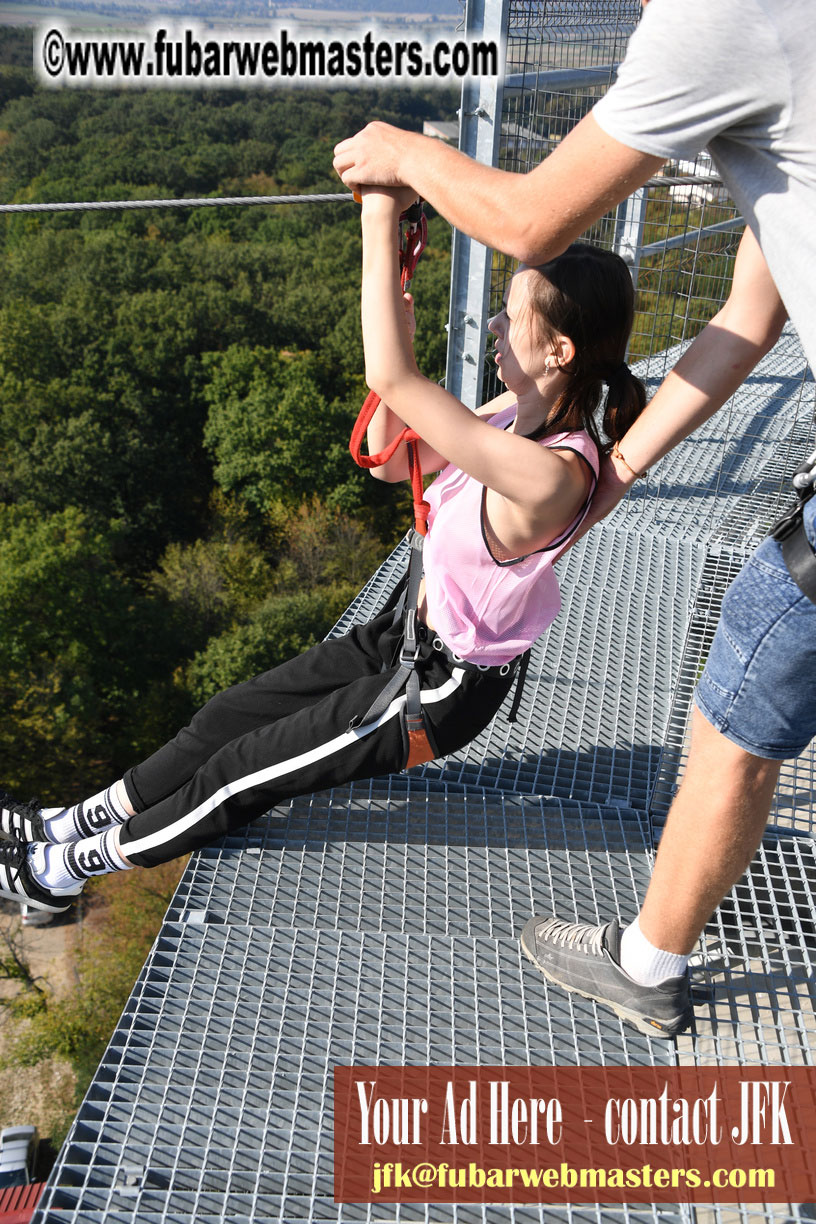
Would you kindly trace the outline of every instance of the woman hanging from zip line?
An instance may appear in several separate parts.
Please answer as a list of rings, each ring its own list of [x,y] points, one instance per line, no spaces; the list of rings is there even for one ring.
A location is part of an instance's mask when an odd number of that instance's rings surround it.
[[[384,450],[407,425],[421,437],[416,449],[423,472],[441,472],[426,494],[430,509],[422,560],[414,538],[411,573],[385,609],[371,621],[212,698],[177,736],[98,795],[64,808],[43,808],[4,796],[0,803],[0,894],[48,911],[65,911],[89,877],[139,866],[152,867],[213,842],[294,796],[396,771],[463,747],[489,723],[513,685],[521,658],[556,617],[561,603],[553,563],[568,545],[588,509],[598,476],[599,454],[621,438],[645,405],[645,391],[623,360],[634,313],[630,273],[619,256],[576,243],[548,265],[516,271],[501,312],[489,323],[497,369],[507,390],[476,413],[418,371],[412,351],[412,308],[400,285],[397,238],[401,211],[414,200],[407,190],[362,189],[362,320],[367,382],[383,399],[368,428],[369,453]],[[408,476],[408,445],[403,441],[375,476],[394,482]],[[602,444],[596,414],[608,442]]]

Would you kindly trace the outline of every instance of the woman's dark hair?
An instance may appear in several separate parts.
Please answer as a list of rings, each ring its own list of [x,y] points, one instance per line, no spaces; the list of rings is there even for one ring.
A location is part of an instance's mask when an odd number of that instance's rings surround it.
[[[626,348],[632,326],[634,309],[634,291],[630,273],[624,261],[616,254],[581,243],[574,243],[558,258],[531,269],[540,274],[530,285],[531,321],[544,345],[554,344],[559,334],[569,337],[575,348],[574,359],[560,368],[570,375],[569,384],[556,403],[552,414],[539,434],[552,431],[557,423],[564,431],[585,429],[603,452],[610,447],[601,443],[596,420],[606,384],[607,389],[601,422],[604,433],[612,444],[620,440],[646,405],[645,385],[634,376],[625,362]]]

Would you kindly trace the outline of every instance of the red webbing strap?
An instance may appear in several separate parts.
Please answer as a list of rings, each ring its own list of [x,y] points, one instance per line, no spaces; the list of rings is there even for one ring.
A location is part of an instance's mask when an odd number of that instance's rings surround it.
[[[382,399],[372,390],[366,397],[352,431],[349,446],[352,457],[357,465],[367,469],[383,466],[394,454],[404,441],[407,445],[409,471],[413,495],[414,523],[416,531],[423,536],[427,534],[427,520],[430,508],[424,497],[423,480],[416,445],[421,439],[415,431],[406,426],[385,449],[374,455],[366,455],[361,452],[367,430]],[[406,293],[427,240],[427,220],[419,204],[419,210],[415,207],[404,214],[412,223],[401,236],[399,255],[401,288]]]
[[[408,431],[409,436],[406,436],[408,462],[413,498],[414,526],[418,534],[424,537],[427,533],[427,522],[430,511],[430,505],[424,498],[423,476],[419,459],[417,443],[421,441],[415,431]]]
[[[406,427],[381,451],[373,455],[362,454],[362,446],[370,423],[381,401],[381,397],[371,390],[367,395],[351,433],[349,448],[355,463],[365,469],[371,469],[384,465],[394,454],[403,441],[419,441],[418,434]]]

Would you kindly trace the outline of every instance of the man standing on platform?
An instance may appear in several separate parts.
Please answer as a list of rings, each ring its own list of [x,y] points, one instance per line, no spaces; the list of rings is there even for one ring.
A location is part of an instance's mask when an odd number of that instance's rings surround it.
[[[809,363],[816,370],[816,25],[808,0],[650,0],[611,90],[542,163],[527,174],[508,173],[475,162],[438,141],[374,122],[335,149],[335,167],[345,183],[408,184],[458,229],[532,266],[551,259],[670,160],[693,158],[705,146],[748,225],[740,245],[730,297],[665,381],[649,407],[607,459],[590,518],[595,523],[610,511],[641,474],[724,404],[778,337],[788,313],[799,332]],[[551,916],[531,918],[521,935],[525,951],[550,980],[611,1007],[647,1034],[680,1033],[691,1022],[687,960],[711,914],[752,860],[765,827],[782,760],[802,754],[816,733],[816,496],[806,502],[791,545],[767,538],[728,590],[709,659],[695,694],[690,755],[682,785],[672,805],[642,910],[630,927],[567,922]]]

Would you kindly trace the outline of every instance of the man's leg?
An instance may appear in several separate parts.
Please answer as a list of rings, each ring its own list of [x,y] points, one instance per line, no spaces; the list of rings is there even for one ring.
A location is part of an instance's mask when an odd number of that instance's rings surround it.
[[[522,947],[548,978],[569,989],[604,1002],[644,1032],[670,1036],[682,1031],[692,1019],[686,974],[687,959],[712,914],[750,864],[762,837],[782,762],[753,755],[727,739],[695,707],[692,717],[692,741],[684,778],[670,809],[641,913],[623,933],[615,922],[602,927],[562,922],[558,919],[531,919],[522,932]]]
[[[557,918],[531,919],[522,932],[522,946],[548,978],[569,989],[604,1002],[645,1033],[670,1036],[682,1031],[691,1019],[686,968],[687,959],[713,912],[746,870],[762,838],[782,761],[752,755],[719,733],[695,707],[692,718],[692,742],[684,779],[673,803],[660,842],[653,874],[639,918],[621,934],[617,922],[599,926],[563,922]]]
[[[530,919],[520,937],[526,954],[551,981],[607,1005],[644,1032],[674,1035],[688,1025],[691,1015],[686,968],[687,956],[712,912],[747,867],[761,838],[782,760],[798,756],[816,735],[816,604],[811,603],[789,576],[777,541],[766,539],[726,592],[720,622],[696,693],[691,752],[685,778],[672,807],[643,912],[622,934],[617,920],[598,925],[546,916]],[[816,502],[814,498],[804,514],[812,546],[816,547]]]
[[[641,931],[653,946],[678,954],[690,954],[714,910],[747,869],[762,838],[782,762],[750,754],[719,733],[695,707],[693,712],[691,749],[683,781],[674,800],[659,845],[654,870],[639,918]]]

